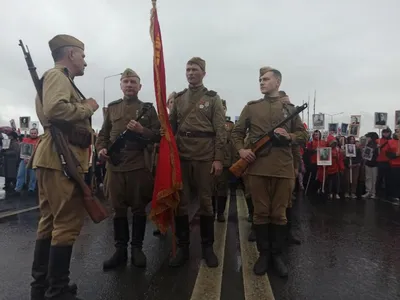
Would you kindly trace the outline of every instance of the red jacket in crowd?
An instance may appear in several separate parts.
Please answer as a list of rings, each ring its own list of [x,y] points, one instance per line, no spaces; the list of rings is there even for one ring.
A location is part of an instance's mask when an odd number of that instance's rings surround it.
[[[307,146],[307,150],[311,152],[312,153],[311,158],[311,164],[317,164],[317,148],[320,147],[326,147],[326,143],[324,140],[320,140],[312,138],[314,139],[308,143]]]
[[[337,147],[337,142],[336,138],[330,135],[327,139],[327,146],[329,146],[333,149],[331,150],[332,154],[332,164],[329,166],[325,166],[325,176],[332,175],[336,174],[340,172],[343,172],[345,167],[344,164],[344,156],[342,152],[338,146]],[[319,181],[322,182],[323,180],[323,174],[324,174],[323,170],[324,166],[318,166],[318,174],[317,176]]]
[[[34,147],[35,149],[39,141],[39,138],[37,138],[33,139],[29,137],[26,137],[22,139],[22,143],[30,144],[34,145]]]
[[[387,146],[386,152],[389,152],[397,155],[397,157],[389,160],[390,166],[392,167],[399,168],[400,166],[400,140],[392,139],[388,141],[388,148]]]
[[[386,154],[387,150],[388,152],[389,142],[390,140],[383,138],[381,138],[377,140],[377,143],[380,148],[379,154],[377,158],[377,162],[388,162],[389,160],[389,159]]]

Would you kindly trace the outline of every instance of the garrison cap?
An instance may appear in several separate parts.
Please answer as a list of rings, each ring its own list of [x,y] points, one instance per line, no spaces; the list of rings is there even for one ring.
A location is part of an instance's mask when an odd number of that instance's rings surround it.
[[[136,72],[129,68],[127,68],[121,75],[121,80],[128,77],[135,77],[139,79],[140,79],[140,78]]]
[[[265,67],[261,67],[259,73],[259,77],[261,77],[268,72],[273,71],[279,72],[279,73],[281,72],[276,69],[269,66],[263,66]]]
[[[61,35],[57,35],[50,40],[49,43],[49,47],[51,51],[52,52],[53,52],[62,47],[66,47],[68,46],[77,47],[83,50],[84,50],[84,43],[72,36],[64,34],[59,34]]]
[[[199,57],[194,57],[192,58],[188,61],[188,64],[195,64],[199,66],[204,72],[206,67],[206,61]]]

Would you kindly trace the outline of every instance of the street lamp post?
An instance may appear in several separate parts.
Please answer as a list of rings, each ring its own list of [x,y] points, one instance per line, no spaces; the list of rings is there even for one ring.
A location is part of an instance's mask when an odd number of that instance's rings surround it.
[[[103,107],[107,106],[105,104],[105,89],[106,79],[113,77],[122,75],[122,73],[117,73],[119,74],[110,75],[103,78]]]

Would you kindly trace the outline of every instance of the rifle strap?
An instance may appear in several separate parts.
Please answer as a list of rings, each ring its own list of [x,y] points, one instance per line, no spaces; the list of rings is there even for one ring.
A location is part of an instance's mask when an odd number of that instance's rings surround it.
[[[67,144],[63,135],[61,134],[57,134],[59,133],[59,129],[52,124],[50,122],[50,133],[52,137],[55,148],[56,146],[56,151],[59,156],[62,167],[64,171],[64,174],[68,177],[70,177],[68,170],[68,166],[66,165],[65,156],[63,153],[65,151],[69,151],[75,167],[80,167],[83,169],[79,162],[70,148],[61,146],[56,140],[58,136],[63,144],[67,146]],[[38,91],[38,94],[40,102],[43,109],[43,89],[44,75],[43,75],[40,80],[41,90]],[[64,70],[63,72],[67,77],[70,81],[73,86],[77,91],[80,96],[84,98],[82,94],[77,88],[71,79],[66,72],[68,70]],[[92,132],[92,134],[92,140],[94,137]]]
[[[89,158],[90,160],[89,161],[91,164],[92,173],[92,177],[94,177],[95,168],[95,164],[94,157],[95,159],[94,140],[94,134],[92,130],[91,135],[91,137],[92,143],[90,151],[91,153]],[[79,89],[76,85],[72,79],[69,75],[68,71],[65,67],[63,70],[64,75],[67,77],[71,84],[74,89],[81,98],[82,100],[86,100],[87,99]],[[91,127],[92,125],[92,119],[90,116],[89,121]]]
[[[181,128],[183,124],[184,124],[191,112],[193,112],[196,107],[197,104],[201,99],[207,91],[207,90],[205,87],[202,92],[204,93],[199,93],[199,95],[197,95],[195,99],[191,99],[193,100],[189,103],[189,107],[183,112],[181,121],[178,126],[176,131],[176,135],[177,135]],[[186,96],[187,97],[185,94],[184,97]],[[186,98],[185,100],[187,100]]]

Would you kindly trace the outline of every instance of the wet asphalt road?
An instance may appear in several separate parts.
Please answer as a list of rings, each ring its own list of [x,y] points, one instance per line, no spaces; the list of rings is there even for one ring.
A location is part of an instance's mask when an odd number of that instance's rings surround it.
[[[359,200],[326,202],[298,199],[295,207],[302,245],[289,247],[287,257],[291,270],[288,280],[278,278],[271,269],[268,276],[257,277],[252,274],[252,266],[257,256],[255,244],[247,242],[249,226],[247,222],[247,210],[242,192],[238,191],[237,196],[232,196],[227,211],[228,223],[215,223],[216,242],[214,247],[221,264],[217,269],[208,269],[202,264],[199,236],[199,219],[196,213],[197,204],[192,204],[191,241],[191,262],[181,269],[170,269],[167,265],[171,244],[170,236],[159,238],[152,235],[153,225],[148,222],[144,248],[149,265],[143,270],[128,266],[119,270],[104,273],[101,268],[103,260],[113,253],[112,220],[96,225],[88,220],[75,246],[71,266],[71,279],[79,285],[79,294],[83,299],[100,300],[148,299],[152,300],[171,299],[185,300],[194,299],[252,300],[275,299],[279,300],[360,299],[400,299],[400,214],[398,207],[376,200]],[[0,201],[0,300],[20,300],[29,299],[30,269],[35,237],[35,230],[39,215],[36,210],[5,217],[13,205],[18,208],[35,205],[35,200],[23,197]],[[8,212],[1,211],[6,205]]]

